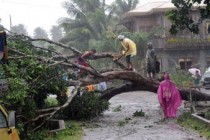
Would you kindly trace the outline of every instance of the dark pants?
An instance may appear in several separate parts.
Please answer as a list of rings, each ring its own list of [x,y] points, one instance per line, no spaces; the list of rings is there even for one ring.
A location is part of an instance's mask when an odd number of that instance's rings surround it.
[[[127,63],[131,63],[131,55],[127,55],[126,57],[126,61]]]

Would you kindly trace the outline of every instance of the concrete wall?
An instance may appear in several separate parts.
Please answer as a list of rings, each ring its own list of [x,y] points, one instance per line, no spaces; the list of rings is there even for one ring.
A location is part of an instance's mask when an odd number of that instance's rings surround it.
[[[198,35],[193,34],[187,30],[181,31],[176,35],[172,35],[168,32],[171,26],[171,22],[165,16],[165,12],[160,12],[158,13],[154,13],[150,15],[139,16],[132,18],[132,21],[134,26],[130,27],[134,32],[150,32],[153,27],[161,27],[165,29],[163,33],[163,38],[156,38],[152,39],[153,47],[158,50],[162,50],[157,52],[158,55],[161,60],[163,70],[168,70],[173,67],[180,64],[178,63],[179,59],[188,57],[191,58],[193,65],[195,65],[199,64],[202,71],[204,71],[205,68],[207,64],[207,57],[209,56],[210,52],[210,46],[204,49],[199,48],[199,44],[195,44],[193,45],[198,47],[187,49],[182,49],[180,50],[179,48],[170,50],[171,49],[166,48],[166,40],[172,38],[179,38],[183,39],[187,38],[190,39],[195,38],[202,39],[210,37],[210,34],[207,34],[206,29],[206,22],[210,22],[210,21],[204,21],[200,26],[200,31]],[[198,11],[193,11],[191,14],[194,20],[198,20],[199,16]],[[180,48],[184,47],[186,46],[182,46]]]
[[[207,58],[209,56],[210,52],[210,50],[202,49],[198,50],[196,49],[194,50],[181,50],[183,51],[178,50],[174,50],[160,51],[160,52],[156,54],[158,54],[158,58],[161,60],[162,64],[162,70],[165,71],[167,70],[168,71],[174,70],[176,66],[179,66],[179,60],[182,59],[188,59],[192,60],[192,64],[195,66],[197,66],[198,65],[201,70],[202,73],[204,73],[206,68]]]

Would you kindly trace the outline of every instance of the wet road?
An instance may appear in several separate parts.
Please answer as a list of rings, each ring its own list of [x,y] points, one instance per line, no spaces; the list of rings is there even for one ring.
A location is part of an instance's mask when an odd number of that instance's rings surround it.
[[[210,89],[201,88],[201,92],[206,93],[210,95]]]
[[[205,140],[197,134],[191,131],[186,130],[175,123],[175,120],[171,119],[164,122],[160,121],[161,119],[161,113],[159,104],[157,99],[157,95],[153,93],[149,92],[141,91],[134,92],[124,93],[113,97],[110,101],[111,105],[109,110],[104,113],[104,115],[91,121],[84,129],[84,135],[83,140]],[[133,117],[133,113],[142,109],[145,113],[145,117]],[[185,111],[182,104],[178,111],[178,115]],[[118,109],[118,111],[115,110]]]

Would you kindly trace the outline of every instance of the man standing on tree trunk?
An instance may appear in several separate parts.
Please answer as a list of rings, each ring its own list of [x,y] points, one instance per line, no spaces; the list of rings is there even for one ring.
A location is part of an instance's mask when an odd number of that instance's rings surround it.
[[[131,61],[131,57],[136,55],[137,51],[136,49],[136,45],[131,39],[127,38],[126,39],[123,35],[119,35],[118,38],[121,43],[122,47],[123,52],[122,50],[121,54],[122,54],[121,56],[125,56],[126,58],[127,66],[128,68],[126,69],[130,70],[133,70],[133,65]],[[121,58],[120,56],[119,58],[117,59]]]
[[[148,44],[147,42],[147,47],[148,49],[146,55],[145,61],[147,70],[147,77],[151,80],[153,80],[155,78],[156,70],[156,64],[157,58],[154,50],[152,46],[152,44],[150,41]]]
[[[97,50],[93,49],[89,51],[85,51],[82,55],[77,58],[77,60],[78,64],[86,67],[90,67],[90,66],[87,60],[88,59],[93,56],[96,52],[96,51]],[[79,72],[79,77],[83,77],[85,75],[84,70],[80,69]]]

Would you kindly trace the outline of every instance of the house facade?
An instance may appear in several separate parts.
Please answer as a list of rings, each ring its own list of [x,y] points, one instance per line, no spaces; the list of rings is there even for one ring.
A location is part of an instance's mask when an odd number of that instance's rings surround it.
[[[155,37],[151,41],[161,63],[162,69],[163,71],[168,70],[172,68],[178,67],[186,70],[191,67],[195,66],[199,66],[199,67],[203,73],[206,68],[210,66],[210,21],[206,20],[200,25],[200,29],[199,34],[194,34],[187,30],[180,31],[177,35],[170,35],[169,31],[171,24],[165,15],[167,11],[172,10],[170,9],[175,9],[174,5],[169,1],[157,1],[153,2],[148,2],[147,4],[141,5],[137,8],[126,13],[123,17],[122,23],[132,32],[150,32],[156,28],[161,28],[162,32]],[[196,9],[192,9],[191,14],[194,20],[199,20],[199,11]]]

